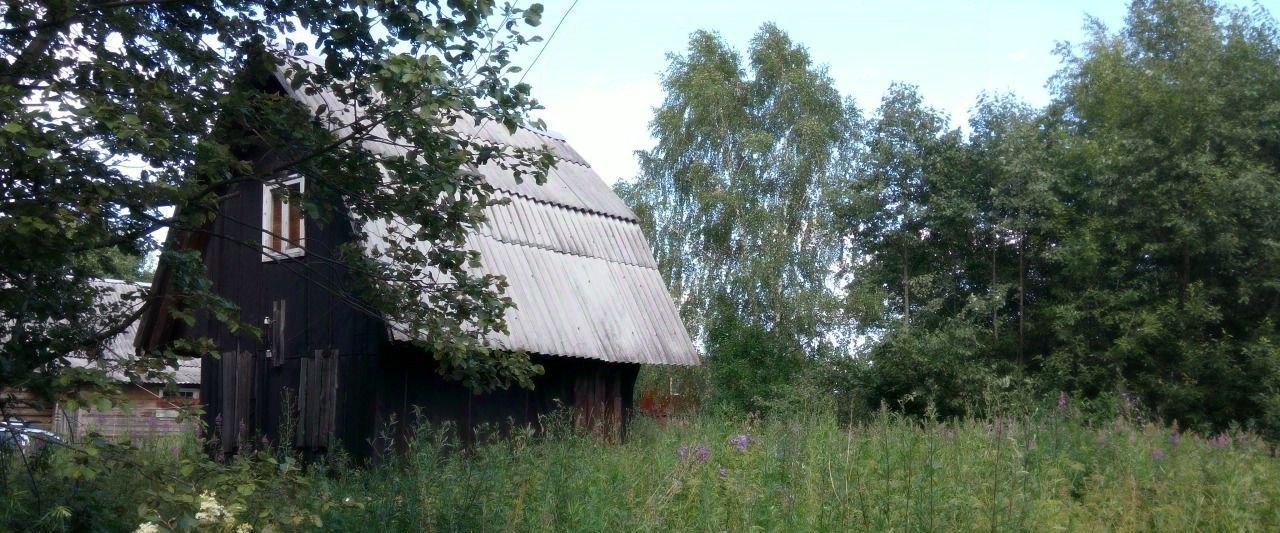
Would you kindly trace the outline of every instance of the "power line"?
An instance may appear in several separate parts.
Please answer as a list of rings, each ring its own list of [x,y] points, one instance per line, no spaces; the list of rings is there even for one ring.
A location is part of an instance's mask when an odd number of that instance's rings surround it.
[[[517,83],[521,83],[536,64],[558,32],[561,26],[567,17],[577,5],[578,0],[574,1],[562,16],[545,42],[529,65],[525,69]]]

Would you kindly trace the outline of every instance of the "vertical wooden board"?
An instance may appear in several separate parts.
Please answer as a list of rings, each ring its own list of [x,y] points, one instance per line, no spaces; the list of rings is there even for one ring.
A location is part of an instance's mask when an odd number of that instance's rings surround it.
[[[317,364],[320,371],[320,378],[319,382],[320,390],[318,396],[321,401],[318,407],[317,436],[316,442],[318,446],[328,446],[330,438],[330,424],[329,420],[334,400],[334,391],[329,385],[332,378],[333,371],[330,364],[334,358],[329,352],[317,352]]]
[[[327,410],[325,418],[325,431],[324,436],[326,446],[330,446],[334,442],[336,430],[335,426],[336,420],[337,405],[340,391],[339,386],[340,357],[337,350],[332,350],[326,365],[328,369],[328,382],[326,386],[329,395],[329,399],[327,403]]]
[[[220,436],[224,453],[233,451],[236,440],[236,425],[237,409],[235,404],[236,396],[236,372],[238,368],[237,361],[238,361],[237,352],[230,351],[221,353],[220,365],[221,373],[221,423],[219,428]]]
[[[317,349],[314,353],[308,378],[309,398],[310,402],[307,407],[307,416],[309,430],[308,435],[309,440],[308,445],[313,447],[319,444],[321,435],[320,410],[323,400],[321,381],[322,375],[323,353]]]
[[[287,299],[281,299],[273,302],[273,315],[272,324],[273,338],[272,340],[273,364],[278,367],[288,355],[286,334],[287,328]]]
[[[326,432],[325,417],[330,396],[329,392],[324,385],[327,380],[328,369],[327,356],[324,352],[316,351],[313,366],[313,371],[315,375],[315,382],[314,396],[317,400],[315,410],[314,429],[312,443],[314,448],[325,444]]]
[[[326,434],[326,426],[325,419],[328,409],[327,407],[332,398],[331,393],[326,386],[328,375],[328,355],[322,352],[317,352],[316,360],[312,367],[316,372],[315,386],[316,390],[315,397],[319,399],[315,411],[315,423],[314,446],[325,446]]]
[[[254,377],[251,395],[251,401],[254,406],[252,413],[252,425],[259,438],[268,436],[267,416],[270,400],[268,391],[270,391],[271,361],[259,356],[255,353],[251,353],[252,361],[251,367]]]
[[[613,387],[613,399],[612,420],[614,437],[620,440],[624,437],[623,432],[625,422],[624,399],[623,373],[620,366],[611,366],[611,383]]]
[[[213,424],[222,411],[221,402],[221,393],[222,381],[220,360],[212,357],[204,357],[201,362],[200,401],[205,408],[204,419],[207,429],[212,432],[220,429]]]
[[[252,393],[256,381],[254,377],[254,367],[255,359],[250,352],[239,352],[237,356],[238,360],[236,397],[237,413],[236,425],[237,429],[237,445],[246,442],[250,438],[254,428],[254,405]]]
[[[310,372],[311,362],[309,358],[303,358],[299,360],[299,377],[297,385],[297,398],[295,420],[295,446],[305,446],[307,442],[307,433],[308,429],[305,414],[308,402],[308,377]]]
[[[339,388],[336,394],[334,444],[341,444],[349,451],[359,456],[362,452],[355,447],[350,436],[353,432],[359,431],[360,420],[362,405],[352,393],[352,387],[357,386],[364,377],[357,365],[362,357],[348,355],[338,359],[338,372],[345,375],[343,386]]]

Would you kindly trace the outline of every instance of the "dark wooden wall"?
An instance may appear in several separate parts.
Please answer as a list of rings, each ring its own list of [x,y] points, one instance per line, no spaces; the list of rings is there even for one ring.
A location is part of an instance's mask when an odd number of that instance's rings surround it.
[[[347,288],[352,286],[350,275],[337,259],[339,245],[351,240],[353,233],[348,220],[340,218],[324,223],[306,219],[306,254],[301,257],[262,261],[261,237],[263,188],[260,184],[247,183],[232,191],[212,226],[203,257],[214,291],[240,307],[241,319],[260,326],[270,316],[279,327],[264,327],[262,338],[230,331],[208,316],[199,316],[195,325],[180,334],[211,337],[225,357],[205,360],[201,366],[202,396],[206,404],[206,421],[211,429],[218,426],[225,406],[235,407],[238,398],[246,407],[233,414],[247,425],[246,435],[278,442],[286,404],[296,404],[304,366],[309,369],[317,353],[336,354],[335,375],[353,377],[339,386],[333,402],[342,407],[331,416],[340,441],[361,442],[369,435],[372,403],[368,401],[370,384],[362,381],[387,338],[384,322],[368,313]],[[239,425],[227,424],[223,444],[233,446]],[[244,382],[228,388],[226,376],[244,376]],[[228,361],[234,359],[234,373],[225,368]],[[234,390],[246,398],[233,397]]]
[[[377,373],[378,357],[369,355],[344,355],[335,351],[318,350],[309,355],[285,359],[279,365],[259,352],[224,352],[219,359],[208,359],[203,363],[207,380],[201,385],[206,394],[216,394],[218,398],[205,404],[211,426],[216,432],[222,452],[234,452],[243,444],[256,443],[264,437],[275,445],[287,439],[299,448],[318,451],[340,446],[359,455],[367,454],[373,433],[375,385],[371,380]]]
[[[436,427],[447,422],[453,424],[459,436],[466,442],[476,438],[479,429],[505,434],[515,427],[531,426],[540,430],[543,416],[562,409],[574,417],[573,422],[611,439],[622,438],[626,417],[631,410],[638,364],[611,363],[581,358],[535,356],[535,361],[542,365],[544,373],[534,379],[534,389],[516,387],[474,395],[461,384],[441,378],[430,355],[399,344],[385,352],[377,368],[374,426],[380,434],[393,427],[390,433],[402,440],[423,423]]]
[[[418,429],[451,427],[452,433],[466,443],[482,436],[503,435],[518,427],[543,428],[543,417],[558,411],[572,423],[613,441],[624,437],[626,417],[630,414],[639,365],[611,363],[578,358],[536,357],[546,372],[535,379],[532,390],[518,387],[475,395],[461,384],[441,378],[430,355],[403,344],[388,344],[382,354],[345,356],[335,351],[315,351],[309,356],[286,359],[278,365],[258,352],[224,352],[219,360],[206,360],[205,394],[218,394],[217,402],[209,404],[222,452],[233,453],[243,445],[266,437],[272,444],[288,440],[301,449],[318,452],[340,446],[357,457],[367,457],[388,449],[401,449]]]

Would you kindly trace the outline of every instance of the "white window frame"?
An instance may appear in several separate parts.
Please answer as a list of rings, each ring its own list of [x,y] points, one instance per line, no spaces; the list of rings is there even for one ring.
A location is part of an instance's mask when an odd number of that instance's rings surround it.
[[[305,256],[306,230],[305,217],[300,217],[301,226],[298,233],[297,245],[278,252],[273,247],[273,241],[275,237],[272,233],[272,223],[275,213],[274,190],[297,185],[300,194],[305,194],[305,181],[303,177],[299,176],[271,182],[264,183],[262,195],[262,262]],[[289,242],[286,238],[290,233],[290,222],[287,212],[282,214],[280,238],[283,243]],[[288,201],[286,200],[282,204],[287,210]]]

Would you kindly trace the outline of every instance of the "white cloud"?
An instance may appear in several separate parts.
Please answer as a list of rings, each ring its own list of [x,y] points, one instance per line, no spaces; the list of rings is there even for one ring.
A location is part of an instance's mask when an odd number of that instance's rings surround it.
[[[537,114],[546,121],[547,128],[563,135],[607,183],[612,184],[620,178],[631,178],[637,174],[637,166],[633,151],[650,148],[654,142],[648,132],[648,124],[652,116],[652,109],[662,101],[662,91],[656,80],[616,82],[589,78],[578,85],[553,92],[534,93],[541,99],[546,109]]]

